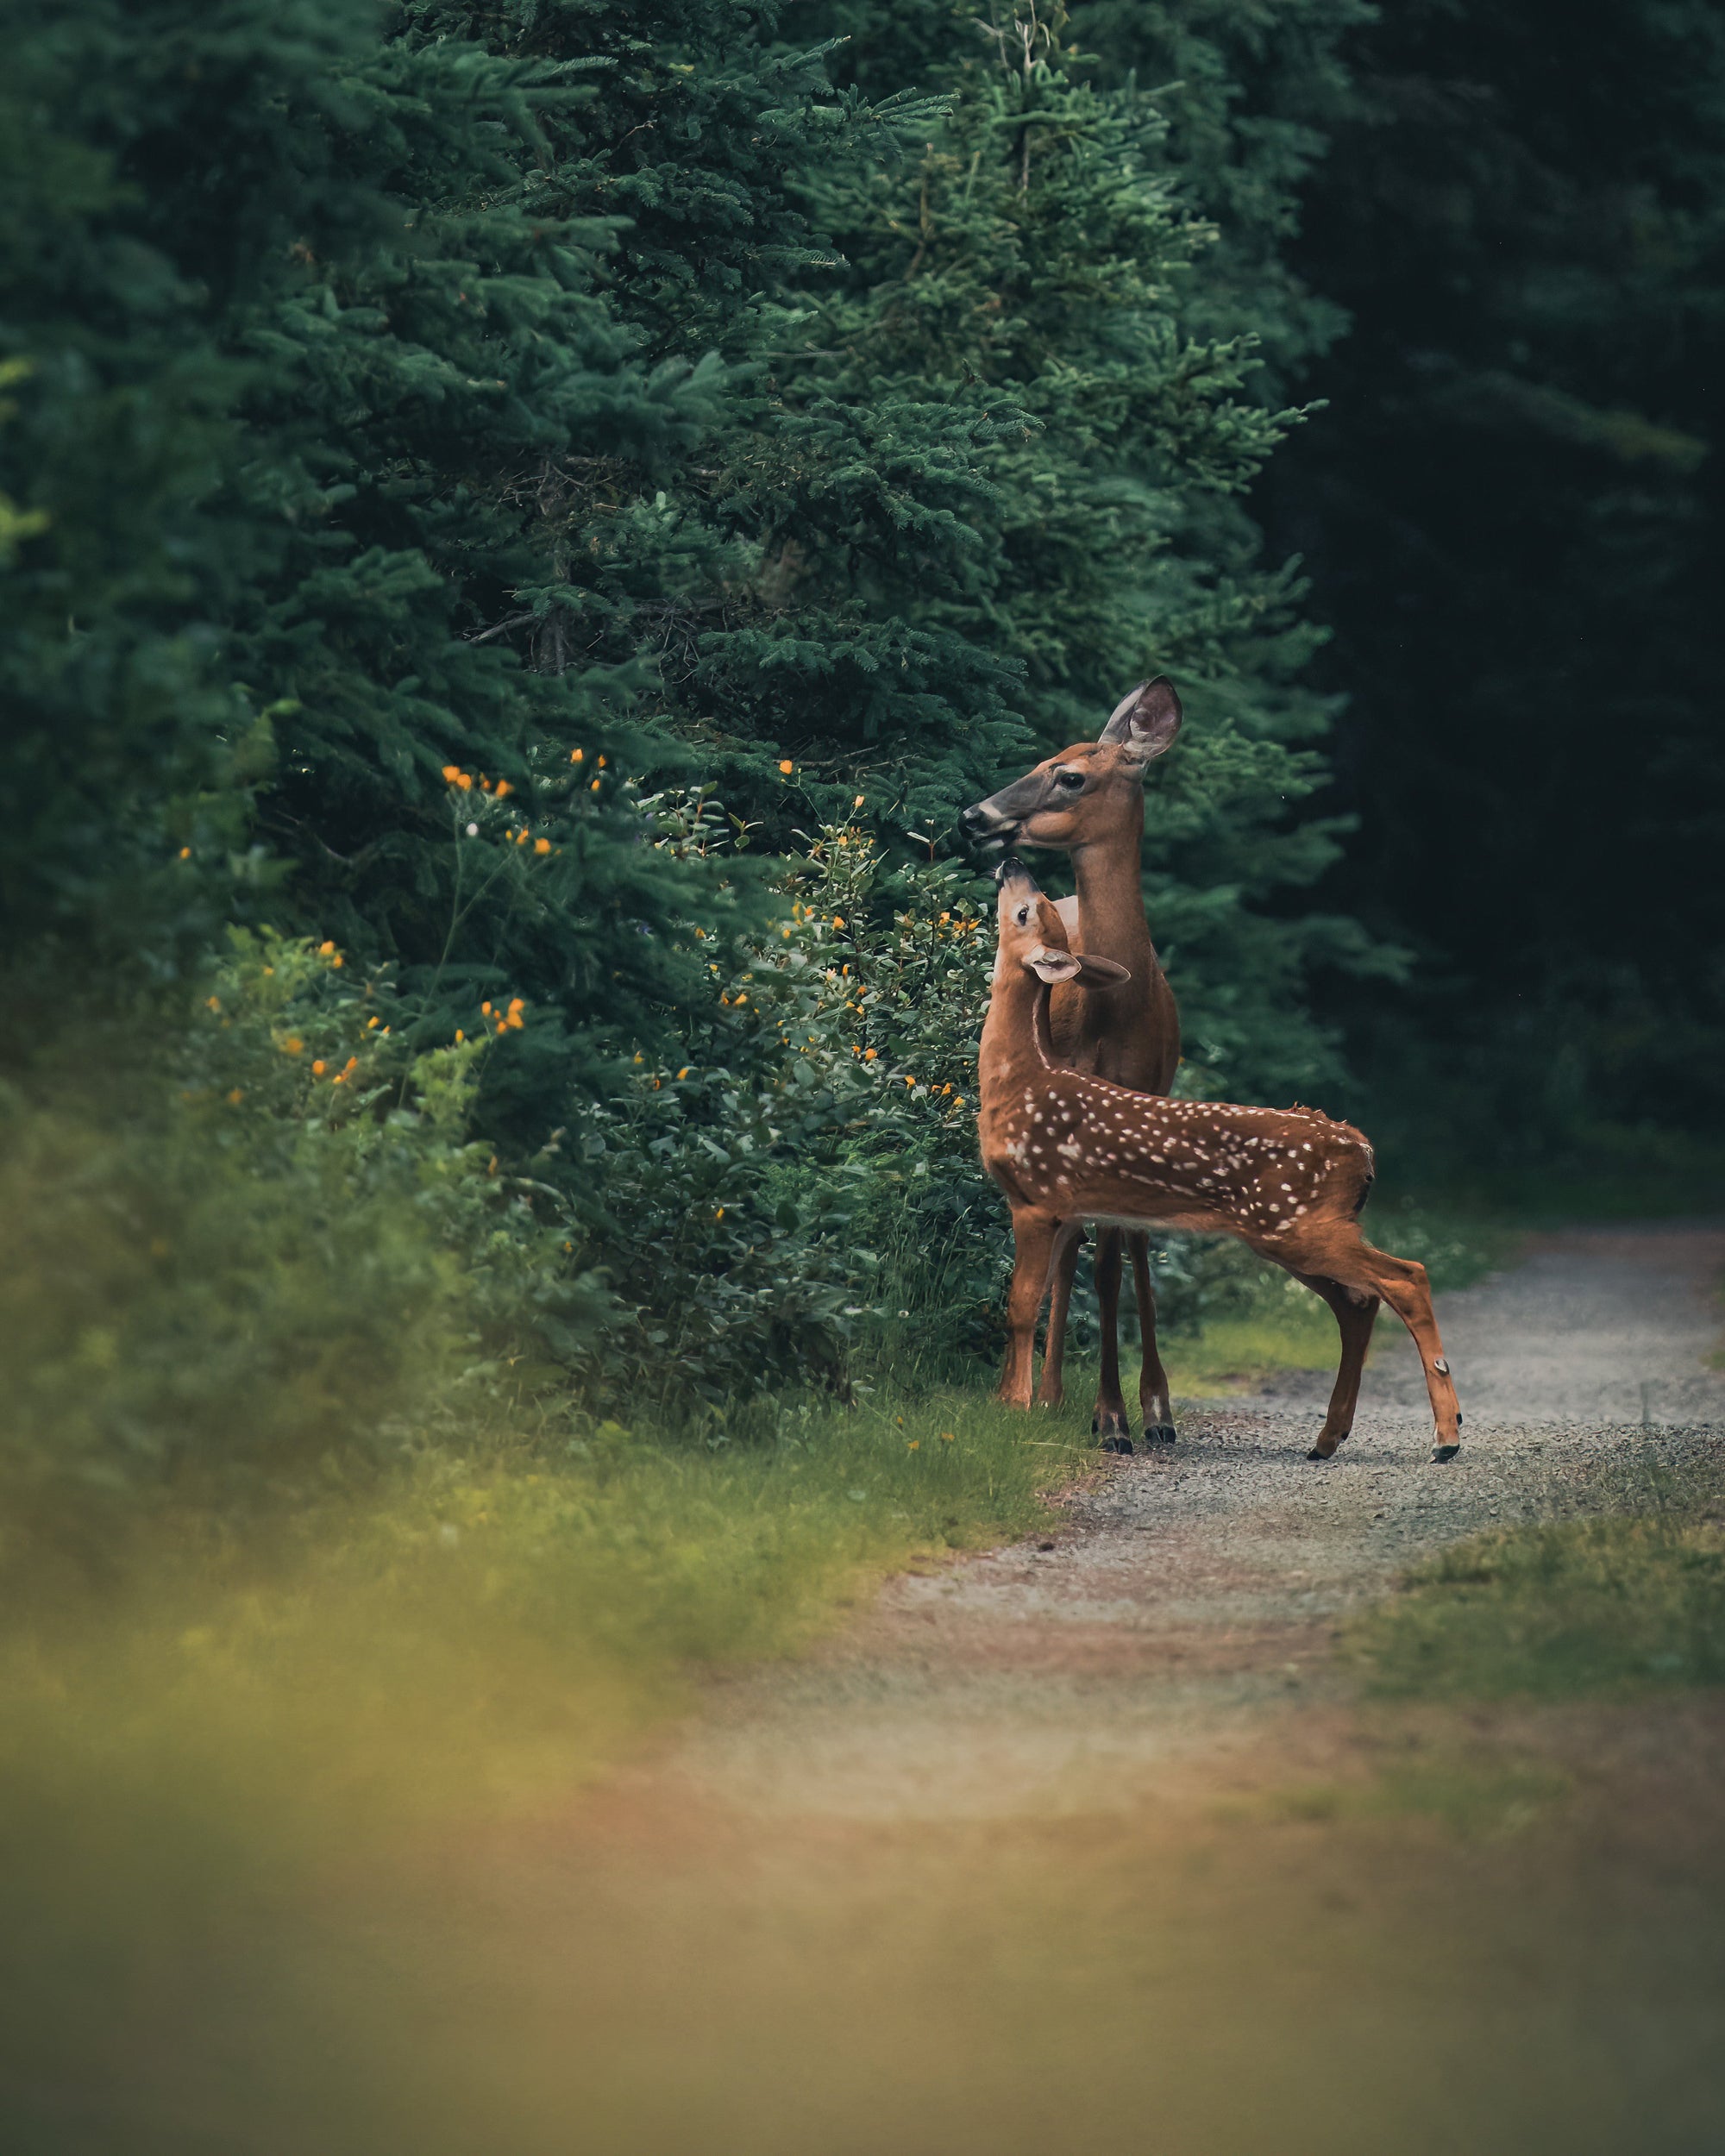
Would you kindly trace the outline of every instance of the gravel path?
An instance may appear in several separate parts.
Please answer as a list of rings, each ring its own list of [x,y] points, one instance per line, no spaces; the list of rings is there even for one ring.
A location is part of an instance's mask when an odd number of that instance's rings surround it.
[[[1334,1620],[1420,1555],[1496,1524],[1562,1515],[1725,1436],[1725,1376],[1705,1367],[1720,1336],[1725,1228],[1689,1225],[1578,1232],[1535,1241],[1515,1269],[1440,1301],[1439,1316],[1465,1413],[1464,1452],[1446,1467],[1429,1463],[1430,1420],[1416,1355],[1399,1326],[1383,1319],[1353,1436],[1328,1465],[1303,1460],[1329,1382],[1301,1375],[1264,1396],[1188,1406],[1175,1451],[1120,1462],[1071,1504],[1068,1525],[1043,1545],[1020,1545],[890,1585],[874,1610],[810,1662],[717,1685],[669,1765],[712,1798],[766,1817],[1003,1819],[1136,1807],[1173,1782],[1226,1782],[1227,1755],[1315,1719],[1338,1692],[1327,1653]]]

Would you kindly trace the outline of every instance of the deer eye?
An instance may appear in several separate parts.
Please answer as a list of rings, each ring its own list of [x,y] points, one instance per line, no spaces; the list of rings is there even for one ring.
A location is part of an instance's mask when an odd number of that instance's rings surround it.
[[[1056,775],[1056,782],[1057,786],[1069,789],[1081,788],[1084,783],[1083,774],[1069,768],[1059,770]]]

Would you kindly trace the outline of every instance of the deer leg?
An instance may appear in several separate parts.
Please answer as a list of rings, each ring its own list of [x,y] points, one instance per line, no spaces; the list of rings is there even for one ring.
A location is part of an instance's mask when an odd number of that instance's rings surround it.
[[[1048,1283],[1053,1240],[1058,1225],[1052,1215],[1028,1207],[1014,1207],[1012,1217],[1014,1238],[1014,1263],[1007,1307],[1008,1344],[1006,1363],[997,1395],[1005,1403],[1027,1407],[1032,1404],[1036,1324]]]
[[[1133,1449],[1120,1380],[1118,1326],[1118,1307],[1122,1271],[1122,1232],[1114,1227],[1099,1231],[1095,1259],[1095,1283],[1100,1308],[1101,1366],[1093,1427],[1103,1451],[1130,1454]]]
[[[1050,1261],[1051,1300],[1045,1335],[1042,1375],[1036,1394],[1037,1405],[1058,1406],[1063,1399],[1063,1369],[1066,1324],[1083,1230],[1082,1221],[1063,1222],[1056,1232]]]
[[[1352,1431],[1363,1367],[1379,1307],[1379,1297],[1320,1275],[1297,1272],[1293,1275],[1330,1305],[1338,1324],[1341,1345],[1339,1369],[1322,1429],[1308,1457],[1314,1460],[1330,1459]]]
[[[1132,1267],[1135,1299],[1138,1315],[1143,1357],[1139,1391],[1144,1439],[1146,1444],[1173,1443],[1176,1438],[1167,1376],[1159,1356],[1156,1326],[1156,1307],[1145,1235],[1130,1232],[1126,1237]]]
[[[1353,1222],[1335,1225],[1301,1249],[1302,1267],[1383,1299],[1403,1322],[1420,1351],[1434,1420],[1433,1461],[1452,1459],[1459,1450],[1460,1411],[1433,1311],[1426,1269],[1415,1261],[1402,1261],[1368,1244]],[[1290,1250],[1271,1250],[1266,1252],[1293,1270]]]

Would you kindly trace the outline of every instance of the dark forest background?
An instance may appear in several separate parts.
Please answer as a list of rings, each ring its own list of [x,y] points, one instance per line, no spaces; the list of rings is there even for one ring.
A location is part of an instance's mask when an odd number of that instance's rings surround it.
[[[975,0],[403,1],[374,13],[325,0],[14,0],[0,98],[0,690],[8,718],[0,802],[14,1453],[45,1493],[384,1451],[474,1396],[724,1422],[750,1392],[888,1366],[978,1369],[996,1339],[1002,1222],[975,1166],[969,1091],[991,940],[987,881],[957,842],[955,813],[1162,669],[1179,680],[1189,725],[1150,787],[1145,896],[1186,1021],[1189,1091],[1323,1101],[1370,1123],[1402,1185],[1477,1206],[1540,1188],[1709,1190],[1722,1065],[1718,415],[1725,25],[1701,0],[1568,11],[1449,0],[975,5]],[[1239,1282],[1172,1244],[1163,1265],[1169,1321],[1193,1325]],[[232,1401],[267,1395],[235,1461]]]

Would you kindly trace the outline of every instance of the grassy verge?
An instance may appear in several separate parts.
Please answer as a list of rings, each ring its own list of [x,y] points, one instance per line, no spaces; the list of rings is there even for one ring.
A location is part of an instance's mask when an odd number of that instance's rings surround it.
[[[330,1870],[424,1827],[495,1817],[571,1787],[686,1698],[692,1672],[795,1651],[870,1578],[914,1557],[1025,1532],[1047,1519],[1046,1494],[1091,1457],[1077,1417],[1026,1421],[973,1395],[938,1392],[913,1403],[784,1412],[773,1443],[682,1449],[605,1426],[562,1467],[501,1450],[487,1461],[427,1460],[367,1495],[325,1501],[261,1539],[217,1534],[206,1521],[160,1522],[102,1589],[15,1580],[0,1645],[0,1807],[11,1858],[0,1866],[0,2053],[73,2072],[93,2015],[125,2017],[165,1964],[210,1948]]]
[[[1446,1702],[1622,1695],[1680,1686],[1725,1684],[1725,1474],[1692,1469],[1681,1477],[1654,1469],[1622,1494],[1634,1507],[1600,1516],[1498,1531],[1447,1550],[1411,1574],[1402,1593],[1355,1620],[1346,1636],[1346,1649],[1373,1695]]]

